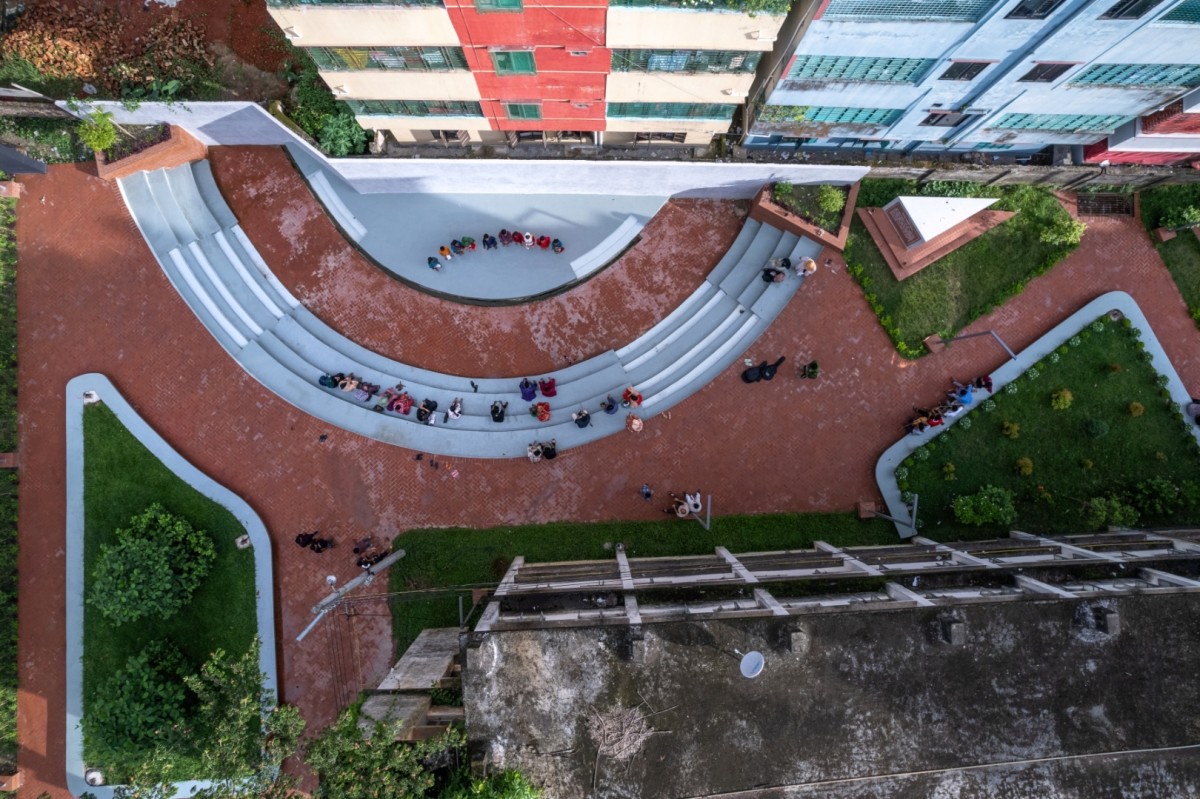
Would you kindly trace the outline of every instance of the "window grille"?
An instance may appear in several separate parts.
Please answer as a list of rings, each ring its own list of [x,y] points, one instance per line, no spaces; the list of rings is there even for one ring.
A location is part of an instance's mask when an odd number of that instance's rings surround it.
[[[335,71],[377,69],[389,70],[442,71],[468,68],[461,47],[374,47],[366,48],[344,47],[311,47],[306,50],[320,69]]]
[[[471,101],[419,101],[397,100],[346,100],[346,104],[354,114],[361,116],[466,116],[482,117],[482,111],[480,103]]]
[[[1005,115],[991,125],[992,128],[1004,129],[1073,132],[1111,133],[1118,127],[1134,117],[1129,116],[1115,115],[1028,114],[1011,113]]]
[[[1119,0],[1098,18],[1103,19],[1135,19],[1139,18],[1149,11],[1160,5],[1163,0]]]
[[[1060,77],[1076,65],[1072,64],[1050,63],[1041,63],[1034,66],[1035,67],[1017,80],[1020,82],[1051,82]]]
[[[1195,24],[1200,24],[1200,0],[1184,0],[1177,5],[1161,17],[1159,21],[1170,22],[1175,22]]]
[[[608,117],[675,118],[731,119],[737,106],[732,104],[676,103],[634,103],[608,103],[607,112]]]
[[[757,67],[762,53],[749,51],[684,50],[615,49],[612,52],[611,67],[614,72],[639,71],[657,71],[683,73],[732,73],[736,72],[753,73]]]
[[[1001,0],[929,0],[925,2],[915,2],[911,0],[831,0],[822,17],[827,20],[853,20],[860,21],[883,20],[905,20],[909,21],[936,20],[976,22]]]
[[[824,56],[817,55],[798,56],[786,76],[787,80],[815,80],[914,83],[920,80],[935,63],[935,59],[907,58]]]
[[[1159,86],[1166,85],[1190,87],[1200,84],[1200,64],[1098,64],[1089,67],[1073,79],[1072,85],[1143,86]]]
[[[952,63],[937,79],[942,80],[971,81],[985,70],[990,62],[983,62],[961,61]]]

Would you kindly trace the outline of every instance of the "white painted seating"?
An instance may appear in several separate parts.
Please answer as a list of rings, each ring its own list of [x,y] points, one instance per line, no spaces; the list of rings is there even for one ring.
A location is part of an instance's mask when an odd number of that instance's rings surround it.
[[[550,400],[552,421],[541,424],[527,413],[529,404],[519,398],[517,377],[471,377],[449,374],[395,361],[353,342],[315,316],[277,279],[225,203],[206,161],[189,166],[134,175],[118,183],[137,225],[178,292],[222,346],[260,383],[297,407],[329,423],[381,441],[437,453],[470,457],[518,457],[530,440],[555,438],[564,449],[624,430],[625,410],[609,416],[598,409],[606,395],[619,399],[625,387],[633,384],[644,394],[643,408],[658,413],[687,398],[734,362],[785,306],[801,281],[767,286],[759,278],[765,261],[784,254],[819,252],[820,245],[749,220],[710,276],[684,302],[627,345],[555,371],[558,395]],[[439,425],[418,424],[414,417],[374,411],[375,401],[357,402],[350,393],[324,388],[316,382],[322,374],[348,372],[386,388],[400,382],[417,401],[428,398],[438,401]],[[642,227],[632,216],[593,253],[601,266],[624,249]],[[497,425],[488,415],[492,401],[508,402],[508,419]],[[463,417],[446,422],[442,415],[456,396],[464,399]],[[592,425],[581,430],[572,423],[571,413],[581,407],[591,411]]]
[[[577,278],[581,279],[601,268],[616,259],[623,251],[629,247],[640,233],[645,225],[637,217],[630,215],[607,237],[586,253],[571,261],[571,267]]]
[[[356,241],[360,240],[367,234],[367,229],[350,210],[332,187],[323,170],[305,176],[314,192],[331,215],[346,234]]]

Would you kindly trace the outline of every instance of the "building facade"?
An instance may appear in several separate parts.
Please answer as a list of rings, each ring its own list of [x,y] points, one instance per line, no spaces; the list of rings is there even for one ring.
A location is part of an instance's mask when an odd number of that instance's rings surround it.
[[[780,55],[778,70],[764,75],[749,104],[747,146],[816,146],[897,149],[905,151],[1037,151],[1049,145],[1092,145],[1174,102],[1200,83],[1200,0],[819,0],[797,14],[805,15],[803,34]]]
[[[337,98],[348,105],[364,128],[388,131],[399,143],[515,144],[527,140],[604,145],[629,145],[647,141],[701,146],[727,131],[735,111],[746,98],[762,55],[772,49],[788,0],[560,0],[551,5],[520,0],[391,0],[387,2],[333,3],[308,0],[269,0],[269,11],[293,44],[307,49]]]

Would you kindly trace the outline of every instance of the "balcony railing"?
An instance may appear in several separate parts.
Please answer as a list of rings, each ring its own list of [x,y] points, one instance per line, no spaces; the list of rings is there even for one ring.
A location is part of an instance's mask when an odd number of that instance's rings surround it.
[[[443,7],[444,3],[440,0],[267,0],[267,6],[278,8],[301,6],[387,6],[410,7]]]
[[[746,13],[753,15],[761,14],[770,15],[786,15],[791,8],[792,0],[610,0],[610,5],[616,7],[634,7],[664,9],[676,9],[684,11],[716,11]]]

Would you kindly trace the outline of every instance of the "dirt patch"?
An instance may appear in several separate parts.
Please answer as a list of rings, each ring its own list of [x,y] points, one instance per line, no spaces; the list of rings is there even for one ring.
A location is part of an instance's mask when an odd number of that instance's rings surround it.
[[[214,58],[214,67],[219,81],[225,91],[223,99],[236,100],[267,101],[284,98],[288,91],[287,82],[280,77],[278,73],[260,69],[238,57],[225,42],[213,42],[209,48]]]

